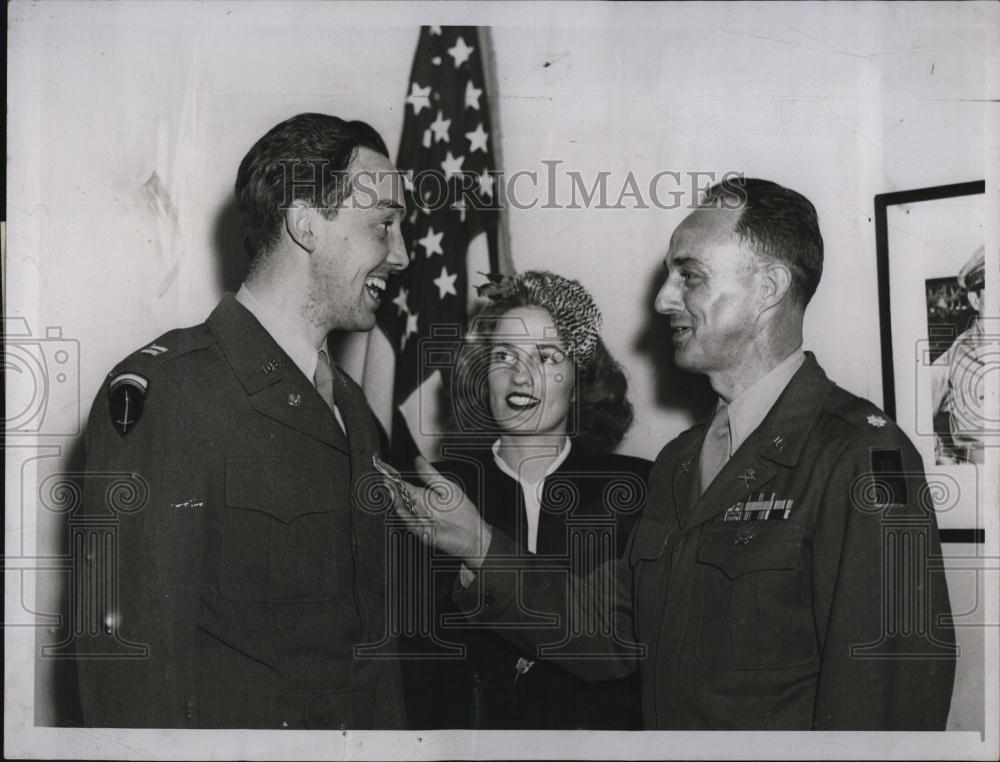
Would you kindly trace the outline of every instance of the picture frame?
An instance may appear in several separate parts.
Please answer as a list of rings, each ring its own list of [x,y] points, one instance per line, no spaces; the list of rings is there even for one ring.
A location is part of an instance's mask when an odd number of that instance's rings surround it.
[[[908,435],[922,457],[934,499],[943,543],[984,543],[985,532],[979,511],[978,490],[980,464],[976,463],[966,447],[960,451],[949,438],[950,421],[944,405],[940,405],[942,378],[947,376],[948,350],[977,317],[957,276],[985,240],[988,210],[983,180],[878,194],[874,198],[883,396],[883,408]]]

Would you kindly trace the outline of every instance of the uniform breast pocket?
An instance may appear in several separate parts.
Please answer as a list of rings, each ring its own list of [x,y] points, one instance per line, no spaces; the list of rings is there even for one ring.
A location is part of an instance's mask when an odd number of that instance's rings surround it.
[[[226,462],[225,504],[221,530],[221,556],[219,560],[219,591],[227,599],[244,602],[301,603],[323,601],[334,597],[338,585],[337,570],[339,544],[349,549],[349,504],[337,500],[335,485],[331,483],[329,470],[299,462],[271,459],[233,459]]]
[[[736,669],[774,668],[805,663],[817,657],[817,646],[811,608],[810,580],[802,542],[798,537],[762,536],[749,541],[737,531],[729,530],[708,535],[698,551],[697,557],[700,610],[698,639],[695,649],[698,660],[712,667]]]

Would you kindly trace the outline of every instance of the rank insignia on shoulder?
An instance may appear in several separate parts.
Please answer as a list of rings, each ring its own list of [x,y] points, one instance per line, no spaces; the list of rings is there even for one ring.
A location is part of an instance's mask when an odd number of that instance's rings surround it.
[[[136,427],[142,415],[144,407],[144,400],[148,386],[148,380],[139,374],[131,373],[124,373],[116,376],[110,381],[108,390],[110,411],[112,423],[120,436],[125,437]]]
[[[884,417],[875,415],[869,415],[866,420],[868,424],[876,428],[880,428],[886,425],[887,421]]]
[[[140,353],[150,355],[154,357],[159,355],[168,351],[168,349],[155,343],[154,343],[141,350],[140,349]]]
[[[776,499],[775,492],[767,496],[760,492],[755,499],[738,502],[727,508],[723,516],[723,522],[742,521],[764,521],[785,520],[789,518],[793,505],[793,499]]]

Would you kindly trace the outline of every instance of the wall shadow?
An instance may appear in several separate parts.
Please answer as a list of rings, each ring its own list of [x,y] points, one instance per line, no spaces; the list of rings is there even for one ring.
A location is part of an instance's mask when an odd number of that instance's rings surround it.
[[[217,267],[217,284],[220,291],[234,292],[238,290],[248,271],[248,261],[243,244],[237,204],[235,198],[231,198],[220,207],[215,220],[213,240]]]
[[[633,345],[634,350],[648,357],[654,367],[655,379],[655,400],[658,407],[674,411],[686,412],[695,420],[700,420],[708,415],[716,401],[716,396],[706,377],[689,373],[678,368],[674,363],[669,318],[657,313],[652,306],[663,279],[662,271],[658,266],[649,276],[643,298],[643,304],[649,305],[646,319]]]

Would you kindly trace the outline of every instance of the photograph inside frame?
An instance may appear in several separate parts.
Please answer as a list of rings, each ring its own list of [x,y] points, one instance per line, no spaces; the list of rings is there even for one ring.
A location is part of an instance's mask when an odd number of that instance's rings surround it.
[[[1000,217],[995,186],[1000,162],[1000,7],[990,3],[578,3],[68,2],[10,3],[7,202],[3,286],[6,486],[4,751],[7,758],[318,759],[996,758],[1000,753],[1000,479]]]

